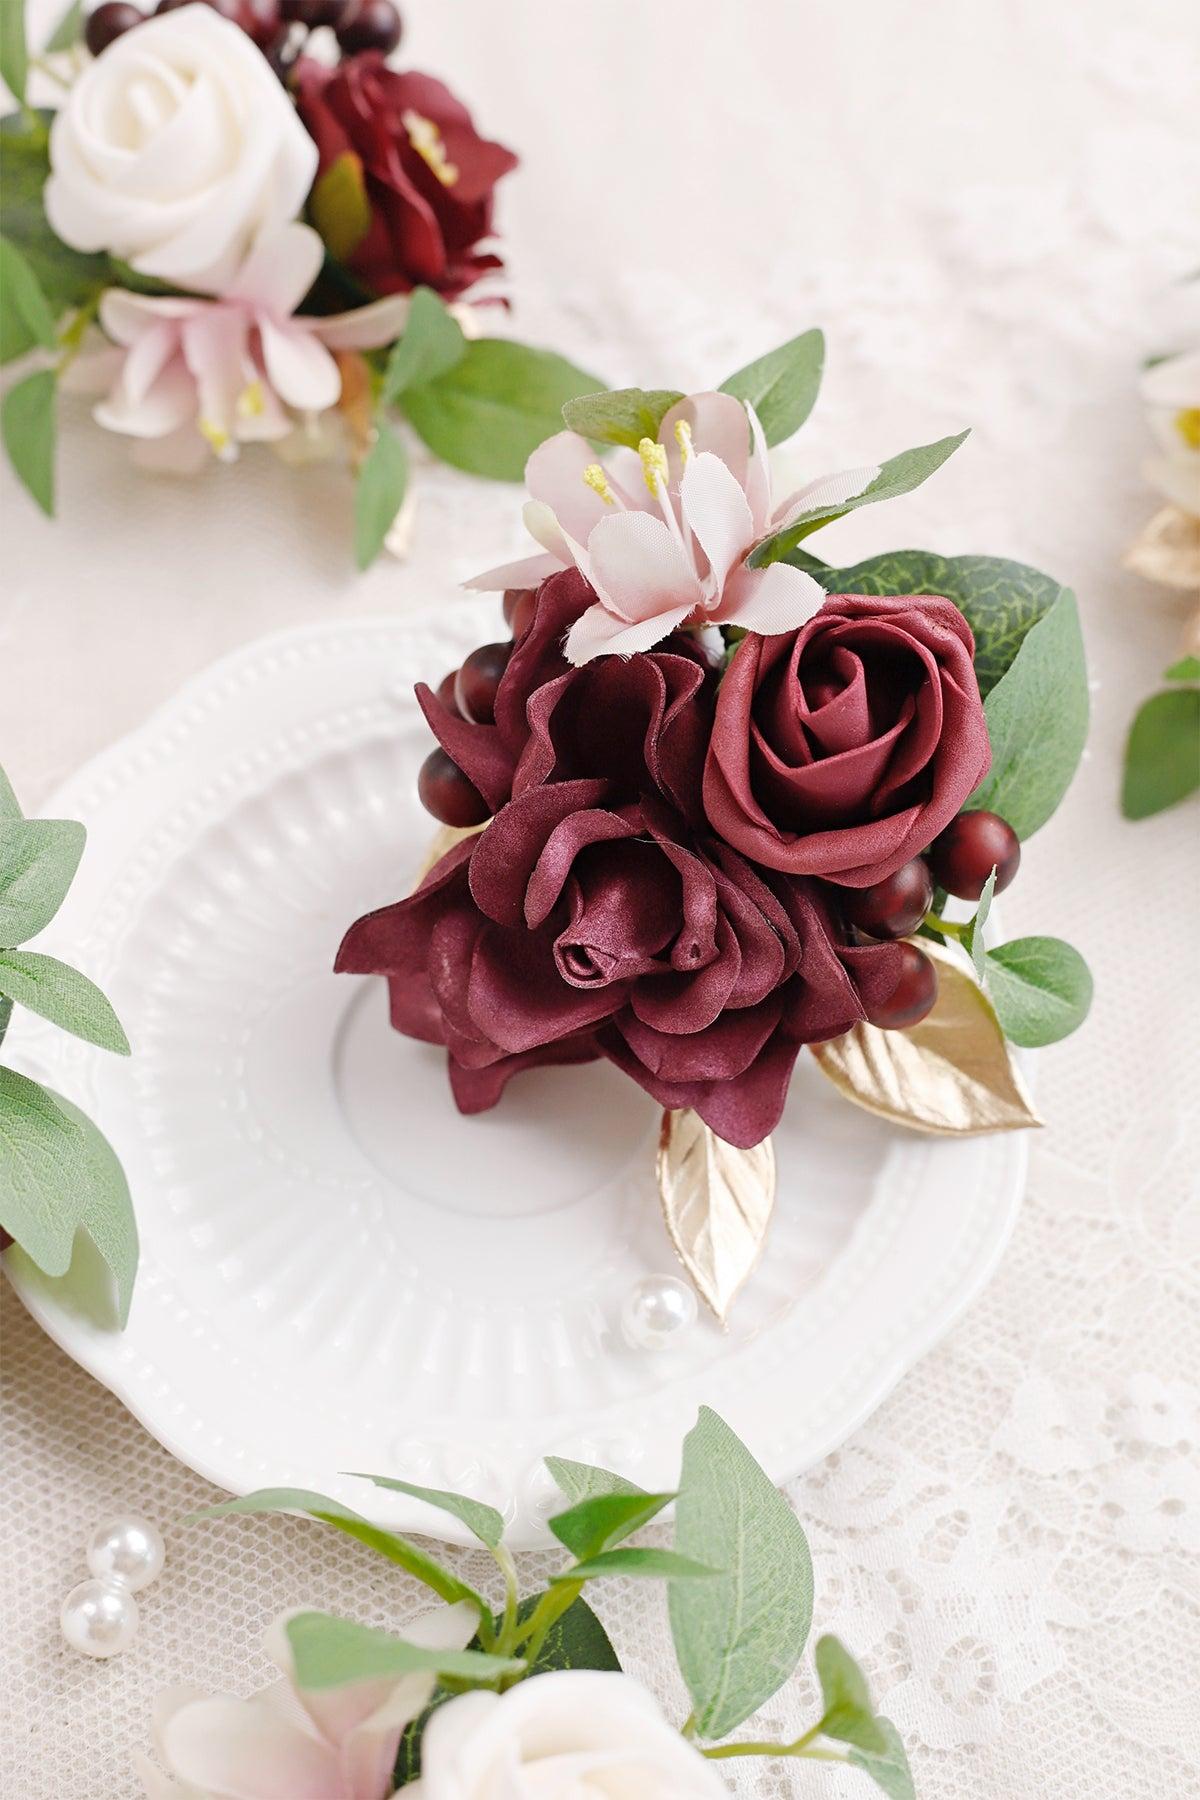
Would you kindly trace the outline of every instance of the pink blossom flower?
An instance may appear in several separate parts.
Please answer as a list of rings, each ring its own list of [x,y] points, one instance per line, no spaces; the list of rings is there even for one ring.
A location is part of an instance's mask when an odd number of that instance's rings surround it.
[[[875,467],[854,469],[813,481],[776,508],[772,503],[770,465],[764,433],[752,407],[727,394],[709,391],[683,399],[665,413],[656,439],[643,438],[638,450],[619,448],[605,466],[595,460],[585,438],[567,431],[548,439],[528,459],[525,523],[544,553],[488,572],[466,584],[480,590],[535,586],[553,572],[575,564],[589,581],[598,598],[570,630],[564,650],[575,665],[603,654],[631,654],[649,649],[681,624],[732,624],[768,636],[797,629],[823,604],[825,593],[812,576],[781,562],[755,570],[745,560],[755,545],[810,508],[838,505],[862,492],[879,472]]]
[[[109,387],[94,416],[103,426],[140,440],[138,461],[185,472],[197,468],[210,452],[232,461],[241,442],[280,440],[295,428],[295,415],[319,415],[338,401],[343,383],[333,349],[360,350],[387,344],[404,329],[408,299],[394,295],[350,312],[325,317],[295,316],[320,268],[324,251],[318,234],[305,224],[292,223],[260,236],[224,294],[214,299],[145,295],[121,289],[107,289],[100,302],[99,321],[115,345],[84,361],[83,382]]]

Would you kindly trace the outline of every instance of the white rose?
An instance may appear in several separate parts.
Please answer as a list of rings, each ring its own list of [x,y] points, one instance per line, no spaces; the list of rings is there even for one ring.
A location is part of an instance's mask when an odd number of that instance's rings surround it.
[[[448,1702],[433,1714],[422,1739],[420,1780],[403,1791],[418,1800],[533,1800],[729,1800],[729,1791],[714,1767],[666,1721],[650,1694],[625,1674],[578,1670],[552,1672],[523,1681],[502,1695],[476,1690]]]
[[[116,39],[81,75],[52,124],[45,208],[51,227],[64,242],[81,251],[108,251],[146,274],[197,292],[221,293],[262,228],[294,220],[303,205],[317,168],[317,151],[278,79],[248,35],[206,5],[198,4],[149,19]]]

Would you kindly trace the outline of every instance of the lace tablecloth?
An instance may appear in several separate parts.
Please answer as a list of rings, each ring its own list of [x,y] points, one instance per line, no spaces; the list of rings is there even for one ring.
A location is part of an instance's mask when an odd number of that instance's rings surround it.
[[[1192,0],[1080,6],[940,0],[819,9],[783,5],[564,8],[516,0],[429,9],[411,21],[411,57],[453,77],[488,127],[526,153],[505,210],[520,334],[560,347],[610,380],[700,386],[812,322],[830,334],[822,405],[790,459],[814,470],[892,453],[972,422],[971,442],[925,491],[834,526],[820,548],[835,559],[903,543],[1021,555],[1076,586],[1095,680],[1088,759],[1054,827],[1031,845],[1005,908],[1009,931],[1062,930],[1092,961],[1098,998],[1085,1032],[1042,1057],[1038,1098],[1045,1114],[1020,1225],[997,1277],[970,1314],[841,1452],[791,1487],[817,1562],[817,1620],[855,1649],[909,1746],[922,1800],[1161,1799],[1200,1793],[1200,1193],[1196,813],[1181,811],[1132,827],[1116,811],[1120,748],[1130,711],[1174,653],[1181,618],[1169,597],[1120,570],[1121,552],[1153,506],[1138,469],[1146,447],[1134,383],[1168,284],[1200,263],[1197,45]],[[300,1601],[395,1624],[416,1604],[403,1579],[362,1549],[294,1520],[243,1521],[179,1532],[172,1521],[212,1496],[39,1333],[5,1287],[0,1787],[15,1800],[128,1800],[153,1692],[168,1681],[247,1691],[267,1677],[260,1632],[277,1610]],[[121,445],[73,415],[63,428],[60,521],[51,528],[6,486],[6,583],[0,603],[0,755],[28,805],[215,655],[261,631],[322,616],[396,610],[520,545],[516,492],[425,469],[412,560],[354,579],[347,560],[349,488],[323,471],[287,472],[264,452],[195,486],[152,485],[126,471]],[[115,1508],[142,1509],[168,1528],[168,1571],[145,1598],[137,1646],[113,1663],[87,1663],[61,1646],[56,1615],[93,1523]],[[622,1657],[680,1714],[659,1596],[614,1582],[598,1600]],[[740,1772],[738,1792],[762,1796],[866,1793],[864,1777],[785,1764]],[[764,1721],[787,1735],[811,1716],[811,1684],[798,1677]]]

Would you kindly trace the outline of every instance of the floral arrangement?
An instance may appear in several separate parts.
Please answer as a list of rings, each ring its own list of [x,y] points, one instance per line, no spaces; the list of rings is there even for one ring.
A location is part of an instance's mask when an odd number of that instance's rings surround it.
[[[813,1611],[813,1569],[805,1533],[787,1503],[727,1424],[706,1407],[685,1440],[678,1489],[651,1494],[611,1471],[551,1456],[545,1463],[565,1502],[547,1524],[570,1558],[540,1593],[521,1595],[500,1512],[475,1498],[380,1476],[363,1477],[454,1516],[492,1556],[505,1593],[500,1606],[416,1543],[381,1528],[330,1498],[298,1489],[268,1489],[212,1507],[194,1517],[285,1511],[307,1514],[367,1545],[431,1589],[444,1605],[393,1634],[315,1611],[296,1611],[275,1622],[265,1641],[282,1681],[244,1701],[172,1689],[160,1697],[155,1716],[156,1761],[139,1764],[149,1800],[237,1794],[244,1800],[269,1800],[286,1791],[336,1800],[381,1800],[402,1788],[434,1800],[483,1800],[493,1795],[563,1800],[594,1792],[618,1800],[717,1800],[728,1792],[716,1765],[732,1758],[808,1760],[861,1770],[892,1800],[915,1800],[912,1774],[896,1728],[875,1711],[864,1674],[836,1637],[823,1635],[814,1647],[821,1708],[811,1727],[790,1743],[730,1736],[791,1678],[806,1648]],[[692,1711],[677,1727],[621,1665],[601,1621],[582,1595],[611,1575],[668,1583],[671,1636]],[[629,1540],[674,1502],[674,1548],[639,1546]]]
[[[138,1258],[138,1237],[128,1187],[116,1154],[97,1127],[71,1102],[11,1068],[0,1066],[0,1250],[15,1244],[46,1275],[59,1279],[71,1270],[77,1232],[84,1231],[110,1272],[115,1289],[117,1322],[126,1323]],[[108,1000],[86,976],[48,954],[20,948],[49,924],[63,902],[78,867],[85,844],[85,827],[76,821],[25,819],[4,772],[0,767],[0,1047],[15,1006],[21,1006],[82,1039],[118,1054],[129,1054],[127,1037]]]
[[[1092,987],[1084,959],[1060,939],[1040,936],[984,947],[990,901],[1015,878],[1024,842],[1050,818],[1072,777],[1086,734],[1088,689],[1074,597],[1038,571],[996,559],[897,552],[838,570],[808,553],[811,534],[856,509],[912,490],[962,443],[957,436],[813,481],[780,502],[773,494],[768,450],[804,423],[819,388],[824,341],[809,331],[705,393],[629,390],[576,398],[562,409],[566,428],[528,459],[526,522],[540,552],[468,584],[503,592],[511,639],[482,646],[418,701],[437,740],[418,782],[425,805],[453,833],[414,893],[352,924],[337,955],[337,969],[386,977],[396,1029],[446,1048],[453,1096],[464,1114],[495,1105],[509,1079],[529,1066],[609,1059],[665,1108],[659,1174],[668,1231],[703,1295],[722,1318],[762,1243],[775,1176],[770,1144],[802,1048],[850,1098],[904,1124],[955,1134],[1036,1123],[1009,1047],[1054,1043],[1083,1021]],[[947,894],[975,903],[968,919],[947,916]]]
[[[480,336],[477,284],[502,267],[492,242],[495,185],[517,164],[511,151],[480,136],[463,104],[434,77],[388,65],[401,36],[400,16],[389,0],[161,0],[151,17],[127,0],[106,0],[85,19],[75,5],[36,64],[63,96],[51,114],[24,104],[30,62],[19,3],[5,8],[0,73],[22,108],[0,120],[3,196],[0,273],[6,300],[1,360],[35,353],[40,365],[7,391],[2,408],[3,443],[21,480],[46,513],[53,513],[56,387],[95,394],[95,421],[130,440],[136,463],[185,474],[265,442],[290,459],[337,458],[355,471],[355,553],[364,568],[387,542],[402,550],[409,455],[392,421],[397,410],[439,458],[482,475],[518,480],[526,455],[557,426],[561,404],[597,383],[558,356],[505,339]]]

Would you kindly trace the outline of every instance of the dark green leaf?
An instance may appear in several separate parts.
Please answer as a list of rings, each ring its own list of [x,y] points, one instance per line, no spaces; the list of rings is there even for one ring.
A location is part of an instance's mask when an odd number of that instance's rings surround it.
[[[1126,746],[1121,801],[1123,816],[1134,821],[1149,817],[1191,796],[1200,786],[1200,688],[1178,688],[1153,695],[1142,704],[1134,718]]]
[[[821,1686],[824,1710],[820,1728],[825,1735],[877,1754],[885,1754],[889,1747],[887,1736],[875,1717],[867,1682],[860,1668],[835,1636],[825,1635],[818,1640],[815,1650],[815,1663]]]
[[[12,466],[25,487],[42,510],[49,516],[54,515],[54,468],[56,425],[55,410],[56,376],[53,370],[38,370],[9,389],[0,404],[0,430]]]
[[[652,1519],[675,1497],[674,1493],[653,1494],[616,1494],[598,1495],[582,1500],[572,1507],[548,1520],[550,1531],[581,1561],[591,1558],[632,1534]]]
[[[497,1509],[469,1497],[448,1491],[420,1486],[397,1478],[352,1472],[357,1478],[369,1481],[379,1488],[400,1492],[423,1501],[458,1518],[491,1551],[499,1547],[504,1533],[504,1518]]]
[[[0,948],[15,948],[40,932],[57,913],[76,873],[86,838],[84,826],[76,821],[8,819],[0,819]]]
[[[1084,958],[1070,945],[1055,937],[1028,937],[1009,941],[986,954],[986,983],[1005,1036],[1021,1047],[1038,1047],[1054,1043],[1078,1029],[1087,1015],[1092,1000],[1093,980]]]
[[[986,880],[978,902],[976,911],[967,926],[962,942],[972,960],[977,977],[982,981],[984,976],[985,945],[984,940],[984,926],[989,915],[995,889],[997,870],[993,867]]]
[[[915,1790],[906,1754],[898,1733],[890,1720],[880,1716],[875,1721],[886,1741],[886,1748],[880,1755],[853,1747],[848,1753],[851,1763],[868,1774],[890,1800],[916,1800]]]
[[[1163,679],[1176,682],[1191,682],[1200,681],[1200,656],[1186,655],[1165,670]]]
[[[782,530],[758,546],[749,559],[751,566],[760,567],[782,559],[812,532],[862,506],[904,495],[918,487],[933,474],[964,441],[968,431],[905,451],[885,461],[876,477],[861,494],[836,506],[815,507],[802,513]]]
[[[1004,818],[1023,840],[1035,833],[1056,810],[1072,779],[1086,741],[1089,706],[1085,657],[1074,595],[1065,589],[1048,613],[1028,632],[1008,670],[988,695],[985,710],[992,752],[991,771],[967,803],[968,810],[990,809]]]
[[[965,615],[975,637],[975,673],[984,699],[1010,666],[1027,632],[1046,614],[1064,590],[1052,578],[1027,565],[996,558],[969,555],[948,557],[914,549],[888,552],[847,567],[831,568],[803,550],[796,550],[786,560],[814,575],[827,592],[884,596],[935,595],[951,599]]]
[[[45,51],[52,54],[67,50],[81,39],[83,28],[83,11],[82,0],[72,0],[45,45]]]
[[[730,1428],[709,1408],[701,1408],[698,1422],[685,1440],[680,1491],[676,1504],[676,1546],[681,1552],[720,1566],[726,1572],[715,1581],[672,1584],[669,1591],[670,1618],[677,1659],[694,1704],[697,1729],[703,1738],[723,1738],[773,1695],[794,1670],[803,1651],[811,1621],[813,1591],[811,1558],[805,1534],[790,1506]]]
[[[0,363],[6,363],[36,345],[51,351],[57,347],[54,320],[31,266],[16,246],[5,237],[0,236]]]
[[[647,390],[630,388],[600,393],[588,393],[576,399],[568,400],[561,410],[567,428],[595,442],[637,448],[643,438],[656,439],[663,416],[684,396],[676,390]]]
[[[0,10],[0,76],[18,102],[25,99],[28,63],[24,21],[24,0],[3,0]]]
[[[722,385],[721,390],[753,405],[769,445],[781,443],[794,434],[810,415],[818,394],[823,371],[825,344],[823,333],[817,328],[798,336],[732,375]]]
[[[434,380],[457,366],[466,354],[467,341],[460,327],[436,293],[426,287],[418,287],[412,295],[409,313],[403,334],[392,348],[384,376],[381,397],[383,404],[393,404],[407,388]]]
[[[484,338],[469,342],[461,362],[435,380],[404,390],[399,403],[423,441],[444,461],[467,472],[496,479],[521,480],[528,457],[538,445],[561,428],[562,410],[568,400],[596,388],[596,380],[555,354],[509,340]]]
[[[622,1476],[599,1467],[548,1455],[544,1460],[552,1477],[568,1500],[573,1503],[597,1496],[614,1494],[642,1495],[645,1491]]]
[[[403,440],[380,422],[375,440],[358,473],[354,501],[356,562],[360,570],[366,570],[379,554],[403,502],[408,481],[408,459]]]
[[[44,214],[43,191],[49,169],[46,130],[32,131],[20,115],[10,114],[0,121],[0,188],[4,235],[22,251],[53,310],[80,305],[95,296],[112,277],[109,260],[102,255],[84,255],[63,244],[51,230]]]
[[[129,1054],[129,1043],[114,1010],[99,988],[80,972],[53,957],[29,951],[0,951],[0,994],[88,1042],[123,1055]]]
[[[525,1671],[523,1660],[495,1656],[476,1650],[435,1649],[413,1644],[384,1631],[367,1627],[322,1612],[303,1612],[289,1619],[285,1630],[294,1656],[296,1685],[302,1689],[319,1690],[361,1680],[425,1673],[484,1683]]]
[[[575,1564],[554,1578],[555,1582],[574,1582],[614,1575],[623,1575],[672,1581],[715,1580],[722,1572],[711,1565],[673,1551],[653,1548],[620,1547],[602,1552]]]

